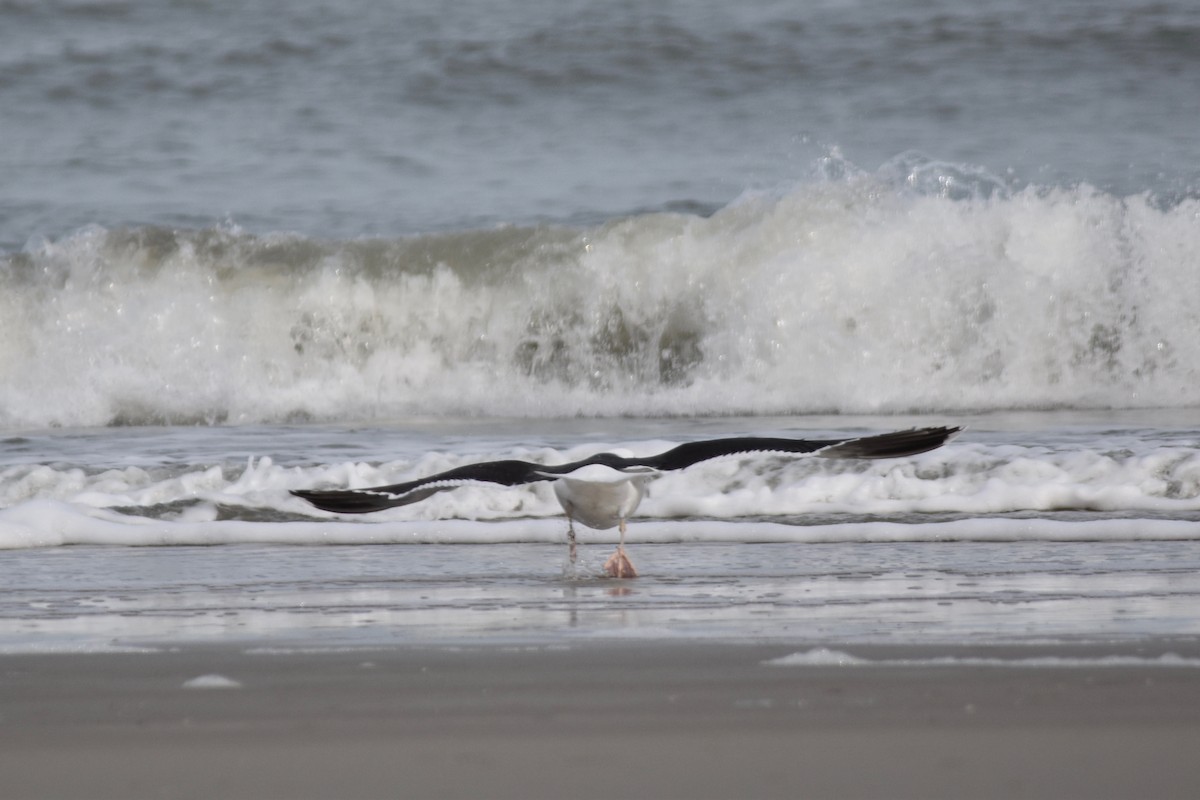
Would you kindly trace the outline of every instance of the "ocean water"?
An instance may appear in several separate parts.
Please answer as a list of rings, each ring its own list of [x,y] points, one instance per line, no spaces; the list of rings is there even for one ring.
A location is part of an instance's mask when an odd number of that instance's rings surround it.
[[[611,637],[757,638],[816,644],[867,641],[1103,641],[1200,636],[1200,254],[1200,9],[1182,2],[666,3],[278,3],[0,0],[0,574],[0,650],[152,646],[175,640],[298,640],[325,646]],[[764,457],[721,460],[658,478],[630,528],[631,550],[645,577],[620,583],[597,577],[613,536],[587,531],[581,568],[564,572],[564,522],[547,484],[508,490],[461,489],[367,518],[335,519],[288,495],[289,488],[393,483],[491,457],[560,462],[617,447],[645,455],[693,439],[726,435],[847,436],[924,424],[967,424],[958,440],[917,458],[865,463]]]
[[[7,436],[0,468],[0,651],[158,648],[191,641],[299,648],[561,644],[601,639],[763,641],[819,646],[855,644],[1038,644],[1131,646],[1144,640],[1193,641],[1200,635],[1200,436],[1184,411],[992,413],[951,419],[970,427],[941,450],[911,458],[869,462],[748,456],[712,461],[657,478],[629,527],[628,546],[641,578],[610,580],[601,571],[617,533],[580,529],[580,561],[568,566],[565,521],[548,484],[513,489],[465,487],[375,515],[337,518],[288,495],[289,488],[388,484],[479,460],[514,457],[556,463],[610,448],[649,454],[681,441],[747,432],[801,436],[845,436],[910,424],[918,418],[886,416],[536,419],[446,418],[351,426],[330,424],[52,429]]]

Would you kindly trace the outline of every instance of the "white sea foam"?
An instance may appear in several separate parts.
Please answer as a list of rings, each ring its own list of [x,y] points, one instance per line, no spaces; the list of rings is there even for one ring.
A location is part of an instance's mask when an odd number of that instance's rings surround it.
[[[296,544],[485,544],[565,541],[565,523],[560,519],[480,521],[458,519],[418,521],[411,520],[274,522],[235,520],[200,521],[151,519],[98,510],[84,510],[51,501],[34,501],[0,511],[0,549],[79,545],[172,546],[247,543]],[[855,522],[809,525],[759,521],[749,522],[710,520],[674,521],[635,521],[626,539],[630,542],[789,542],[798,543],[959,541],[966,542],[1200,540],[1200,523],[1188,520],[1140,519],[1102,519],[1083,521],[1047,519],[1016,519],[992,517],[941,522]],[[614,537],[603,532],[580,530],[581,543],[614,541]]]
[[[810,650],[795,653],[761,662],[766,666],[840,666],[863,665],[872,663],[870,660],[841,651],[824,648],[814,648]]]
[[[90,229],[0,261],[0,375],[0,426],[11,427],[179,422],[379,419],[408,414],[574,415],[746,413],[885,413],[931,409],[1200,406],[1200,286],[1197,282],[1200,200],[1161,209],[1145,197],[1115,197],[1085,187],[960,200],[896,190],[895,184],[870,175],[800,186],[780,196],[748,196],[710,217],[649,213],[590,229],[517,228],[406,239],[328,243],[296,236],[256,237],[230,229],[195,231]]]
[[[142,646],[117,643],[105,640],[103,634],[85,637],[77,636],[65,636],[60,639],[46,635],[42,630],[34,630],[24,636],[10,636],[0,635],[0,655],[41,655],[52,654],[56,655],[129,654],[155,654],[163,652],[162,647]]]
[[[1066,668],[1118,668],[1141,667],[1172,668],[1200,668],[1200,659],[1184,657],[1173,653],[1167,653],[1154,657],[1115,655],[1087,657],[1072,657],[1050,656],[1014,658],[966,657],[895,658],[865,658],[826,648],[814,648],[762,662],[763,666],[794,667],[821,667],[825,666],[960,667],[1034,668],[1041,669]]]
[[[1155,437],[1111,433],[1083,437],[1083,446],[1059,442],[1027,447],[970,435],[934,452],[911,458],[870,462],[764,456],[720,459],[654,477],[630,528],[631,541],[973,541],[1200,538],[1200,449],[1193,438],[1167,433]],[[221,464],[137,464],[118,468],[35,463],[0,466],[0,548],[77,544],[210,544],[226,542],[479,542],[560,541],[563,534],[562,511],[548,482],[516,487],[464,486],[409,505],[362,517],[338,517],[321,512],[288,493],[291,489],[331,486],[366,487],[401,482],[488,458],[517,458],[554,465],[606,449],[646,454],[663,451],[675,442],[654,440],[548,448],[503,447],[493,450],[436,451],[384,463],[353,461],[290,467],[265,457]],[[607,533],[583,533],[607,542]]]
[[[243,688],[243,684],[226,676],[214,673],[210,674],[201,675],[186,681],[181,686],[181,688],[206,690],[215,689],[238,689]]]

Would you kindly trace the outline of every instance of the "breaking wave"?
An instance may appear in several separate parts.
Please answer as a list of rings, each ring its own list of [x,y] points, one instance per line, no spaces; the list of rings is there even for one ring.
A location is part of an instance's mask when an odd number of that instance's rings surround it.
[[[955,441],[937,451],[906,459],[870,462],[765,457],[720,459],[662,475],[653,482],[631,529],[632,542],[749,541],[753,542],[1195,540],[1200,536],[1200,456],[1194,434],[1152,442],[1141,434],[1103,435],[1086,448]],[[550,484],[538,483],[507,489],[468,486],[378,514],[339,520],[288,494],[288,490],[316,486],[373,486],[404,481],[488,458],[513,458],[560,464],[615,445],[592,443],[564,449],[513,447],[478,453],[431,452],[412,459],[289,464],[266,457],[197,464],[159,464],[82,468],[49,463],[16,464],[0,469],[0,549],[73,544],[160,545],[243,543],[449,543],[562,542],[566,525]],[[673,443],[664,441],[626,442],[637,453],[657,453]],[[579,531],[583,542],[612,542],[613,532]]]
[[[1006,409],[1179,407],[1200,406],[1200,200],[1161,203],[1148,195],[1117,197],[1088,187],[1010,190],[969,169],[901,160],[875,175],[857,174],[832,161],[830,178],[775,193],[748,194],[710,216],[650,212],[591,227],[512,227],[396,238],[328,241],[293,234],[253,235],[237,229],[89,228],[0,258],[0,427],[26,427],[396,419],[410,415],[507,415],[516,416],[888,413]]]

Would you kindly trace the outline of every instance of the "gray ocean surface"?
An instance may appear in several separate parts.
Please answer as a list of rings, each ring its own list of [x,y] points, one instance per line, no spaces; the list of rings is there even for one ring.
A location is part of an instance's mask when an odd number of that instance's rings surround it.
[[[291,231],[323,238],[386,236],[544,221],[592,223],[656,208],[709,213],[749,190],[811,179],[814,167],[834,149],[865,170],[887,165],[911,174],[911,152],[944,166],[923,176],[935,181],[983,171],[1005,185],[1089,185],[1120,195],[1151,191],[1168,202],[1196,195],[1200,168],[1196,99],[1200,94],[1200,8],[1182,0],[926,1],[711,2],[603,3],[514,0],[463,3],[187,0],[153,3],[106,0],[6,0],[0,7],[0,247],[10,251],[40,237],[61,237],[89,224],[207,227],[230,220],[252,232]]]
[[[0,651],[90,650],[232,640],[323,647],[630,638],[696,638],[827,643],[1130,643],[1153,638],[1196,642],[1200,550],[1200,6],[1182,0],[806,2],[423,2],[0,0]],[[597,576],[613,537],[589,532],[582,574],[564,573],[561,517],[549,490],[456,491],[376,517],[341,521],[308,509],[288,489],[397,482],[484,458],[568,461],[606,447],[648,452],[698,438],[729,435],[848,436],[922,424],[967,424],[966,433],[939,452],[879,464],[743,459],[661,478],[631,526],[631,549],[645,577],[620,583]]]

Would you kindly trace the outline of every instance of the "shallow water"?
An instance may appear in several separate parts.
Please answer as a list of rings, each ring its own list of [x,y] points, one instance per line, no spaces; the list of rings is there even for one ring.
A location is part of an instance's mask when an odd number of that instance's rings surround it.
[[[867,463],[769,457],[724,459],[658,478],[630,526],[630,550],[643,577],[622,582],[600,577],[616,533],[581,530],[582,558],[573,572],[566,569],[565,523],[548,487],[464,488],[379,514],[338,519],[287,495],[288,488],[400,480],[482,458],[521,457],[552,462],[615,446],[648,453],[687,439],[751,433],[822,437],[899,427],[911,420],[842,417],[684,420],[432,421],[390,426],[105,429],[33,432],[10,440],[3,471],[8,499],[0,520],[0,570],[8,577],[0,598],[0,649],[104,649],[189,641],[256,640],[317,647],[639,638],[797,642],[1098,642],[1199,635],[1194,610],[1200,583],[1200,455],[1182,412],[991,415],[969,419],[968,431],[942,449],[910,459]]]
[[[621,581],[600,577],[600,565],[610,546],[585,546],[576,575],[564,575],[565,547],[534,544],[304,547],[241,545],[200,548],[78,548],[0,553],[4,572],[12,576],[0,598],[0,651],[101,650],[200,642],[325,649],[423,644],[556,644],[605,639],[748,641],[788,643],[989,644],[1126,643],[1143,639],[1200,636],[1194,609],[1200,589],[1200,541],[1182,542],[806,544],[693,543],[633,546],[631,552],[645,577]]]

